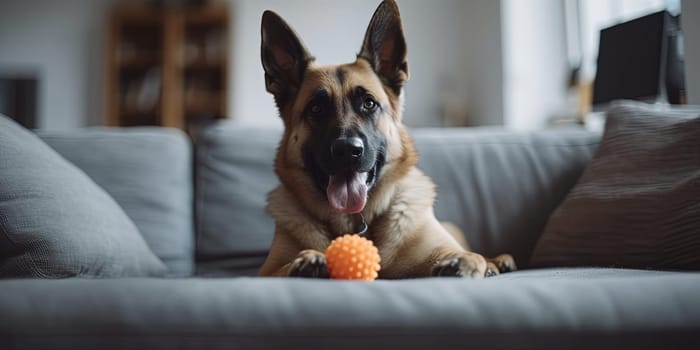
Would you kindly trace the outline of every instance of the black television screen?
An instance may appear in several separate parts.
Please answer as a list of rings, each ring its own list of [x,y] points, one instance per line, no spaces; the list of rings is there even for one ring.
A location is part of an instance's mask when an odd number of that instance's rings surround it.
[[[668,12],[662,11],[600,30],[600,36],[596,75],[594,83],[593,100],[593,105],[599,105],[620,99],[655,100],[663,93],[660,89],[665,67],[664,41],[665,35],[665,23],[671,17]]]

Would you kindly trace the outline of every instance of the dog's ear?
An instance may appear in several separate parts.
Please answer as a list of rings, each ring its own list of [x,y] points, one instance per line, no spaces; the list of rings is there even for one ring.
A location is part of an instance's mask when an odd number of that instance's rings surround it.
[[[294,96],[302,81],[304,72],[310,62],[314,60],[290,26],[277,14],[268,10],[263,13],[261,27],[261,59],[265,74],[266,90],[274,95],[278,108],[282,108],[286,104],[290,97]]]
[[[358,56],[369,61],[375,71],[386,85],[389,86],[398,96],[404,83],[409,77],[407,62],[407,47],[404,35],[398,6],[394,0],[384,0],[376,10],[367,29],[360,54]]]

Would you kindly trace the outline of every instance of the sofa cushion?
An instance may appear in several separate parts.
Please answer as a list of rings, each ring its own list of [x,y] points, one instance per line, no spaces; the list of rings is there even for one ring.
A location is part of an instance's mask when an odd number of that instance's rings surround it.
[[[191,145],[186,135],[175,129],[148,127],[132,128],[93,128],[63,131],[38,131],[39,136],[64,157],[80,168],[94,181],[108,192],[124,210],[136,225],[151,249],[168,267],[169,275],[181,276],[192,274],[194,269],[194,256],[193,197]]]
[[[573,185],[592,156],[600,139],[600,135],[578,129],[557,129],[529,132],[515,132],[498,128],[460,128],[454,129],[416,129],[411,132],[420,156],[419,168],[429,175],[437,185],[438,195],[435,205],[435,212],[438,220],[451,222],[460,227],[472,249],[487,256],[494,256],[501,253],[511,253],[520,267],[525,267],[533,249],[551,213],[562,200]]]
[[[517,349],[658,349],[693,348],[700,339],[700,305],[697,301],[697,292],[700,288],[700,274],[610,269],[543,269],[510,273],[483,280],[468,280],[451,278],[364,282],[270,278],[72,280],[50,281],[32,280],[0,281],[0,337],[5,336],[18,348],[99,349],[123,348],[136,349],[400,349],[452,348]]]
[[[36,277],[57,278],[78,276],[85,277],[109,277],[158,275],[164,273],[165,267],[147,246],[134,224],[112,198],[80,170],[59,155],[32,133],[5,117],[0,115],[0,277]]]
[[[509,251],[522,266],[528,258],[551,212],[574,184],[595,150],[601,135],[574,129],[561,129],[530,133],[520,133],[494,128],[467,128],[463,129],[416,129],[410,130],[420,155],[419,167],[434,179],[438,187],[438,198],[435,208],[438,219],[455,223],[464,231],[473,249],[489,256]],[[272,241],[274,226],[273,220],[265,211],[267,193],[278,184],[272,165],[275,151],[281,135],[281,128],[242,125],[235,122],[226,121],[211,126],[197,139],[196,186],[197,257],[199,274],[253,275],[262,264]]]
[[[281,135],[281,129],[275,127],[244,125],[229,121],[223,121],[208,128],[197,137],[196,150],[196,203],[195,211],[196,219],[197,273],[201,275],[255,275],[264,261],[272,241],[274,226],[272,219],[265,210],[267,193],[277,186],[278,182],[272,166],[275,151]]]
[[[624,103],[608,111],[604,138],[595,156],[576,185],[552,216],[532,258],[533,266],[612,266],[642,268],[687,269],[700,269],[700,110],[675,110],[661,109],[638,103]]]

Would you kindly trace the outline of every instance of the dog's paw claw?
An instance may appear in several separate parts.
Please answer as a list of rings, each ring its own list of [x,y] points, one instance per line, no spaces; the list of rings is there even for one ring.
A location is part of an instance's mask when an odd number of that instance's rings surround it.
[[[292,266],[289,271],[289,277],[320,278],[329,278],[329,274],[325,257],[323,254],[317,251],[309,250],[300,252],[297,258],[293,261]]]
[[[488,261],[487,266],[484,276],[487,277],[492,277],[496,276],[500,274],[499,268],[497,266],[490,262],[489,263]]]

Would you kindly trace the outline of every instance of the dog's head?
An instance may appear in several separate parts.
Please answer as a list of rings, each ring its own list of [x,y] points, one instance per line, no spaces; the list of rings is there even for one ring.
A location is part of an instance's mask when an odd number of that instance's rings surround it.
[[[299,171],[293,176],[305,176],[316,192],[326,199],[332,209],[340,213],[359,213],[365,207],[369,192],[390,169],[399,167],[395,164],[405,158],[407,137],[401,124],[403,83],[408,79],[405,40],[398,8],[394,0],[384,0],[376,10],[367,29],[360,52],[353,63],[331,66],[319,66],[292,29],[275,12],[267,11],[262,16],[262,38],[261,53],[267,91],[273,95],[285,127],[285,134],[279,148],[275,166],[283,183],[294,182],[296,188],[304,179],[289,179],[290,172]]]

